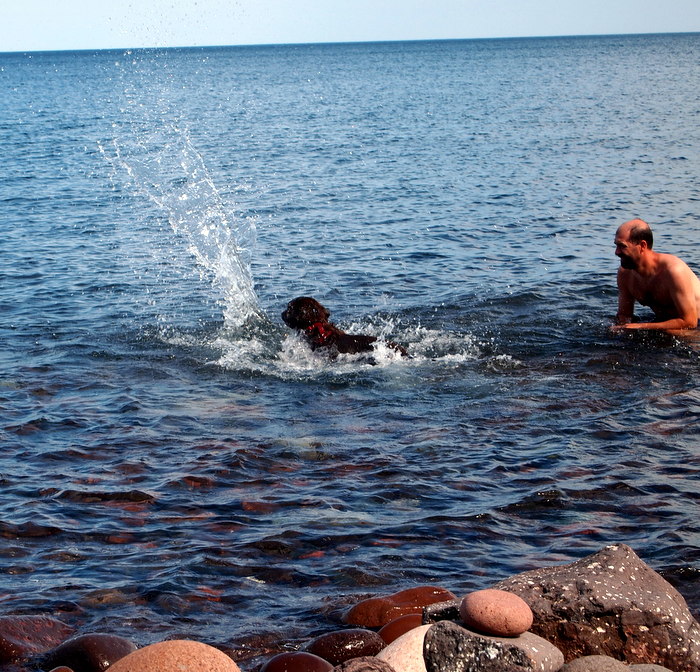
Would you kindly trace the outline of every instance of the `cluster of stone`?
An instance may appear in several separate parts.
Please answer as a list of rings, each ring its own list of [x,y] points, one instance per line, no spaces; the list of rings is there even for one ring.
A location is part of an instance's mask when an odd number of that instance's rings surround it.
[[[564,665],[564,655],[558,648],[529,631],[535,617],[527,603],[517,595],[502,590],[488,589],[467,594],[461,601],[453,600],[424,607],[422,615],[423,625],[401,636],[380,652],[377,657],[390,663],[396,672],[532,672],[557,672]]]
[[[258,672],[700,672],[700,628],[680,594],[627,546],[617,544],[571,564],[526,572],[496,584],[493,588],[472,592],[459,600],[450,591],[432,586],[421,586],[390,595],[360,601],[343,615],[348,627],[316,637],[297,651],[278,653],[265,662]],[[56,619],[37,616],[0,616],[0,669],[16,671],[77,672],[240,672],[237,662],[219,649],[197,641],[175,640],[156,643],[139,649],[127,639],[105,634],[73,635],[70,628]]]

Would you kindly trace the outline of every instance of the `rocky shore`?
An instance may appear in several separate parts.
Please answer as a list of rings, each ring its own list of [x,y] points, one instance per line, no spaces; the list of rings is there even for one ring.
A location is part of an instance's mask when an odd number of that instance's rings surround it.
[[[0,672],[148,672],[312,672],[664,672],[700,672],[700,627],[680,594],[624,544],[608,546],[594,554],[570,564],[526,572],[460,598],[443,587],[419,586],[386,596],[379,596],[358,602],[343,614],[344,627],[310,640],[298,650],[279,653],[262,662],[239,659],[233,653],[199,642],[183,639],[160,642],[138,649],[129,639],[105,633],[75,634],[69,626],[49,616],[0,616]]]

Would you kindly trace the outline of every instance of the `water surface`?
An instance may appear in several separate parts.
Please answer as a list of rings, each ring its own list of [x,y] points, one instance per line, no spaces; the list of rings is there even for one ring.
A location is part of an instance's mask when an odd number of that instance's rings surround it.
[[[616,306],[614,232],[619,223],[638,215],[653,223],[659,250],[676,253],[698,269],[699,35],[679,35],[0,55],[0,117],[4,162],[0,191],[0,422],[2,498],[0,505],[0,594],[4,613],[50,613],[86,631],[115,632],[143,644],[176,635],[235,649],[244,669],[256,669],[256,653],[336,627],[338,609],[362,596],[433,582],[461,594],[530,568],[575,560],[610,543],[625,542],[678,587],[697,615],[700,603],[698,342],[693,338],[614,336],[607,329]],[[380,350],[375,366],[349,356],[332,364],[308,351],[278,317],[288,300],[304,293],[322,300],[342,327],[400,341],[413,353],[409,361]]]

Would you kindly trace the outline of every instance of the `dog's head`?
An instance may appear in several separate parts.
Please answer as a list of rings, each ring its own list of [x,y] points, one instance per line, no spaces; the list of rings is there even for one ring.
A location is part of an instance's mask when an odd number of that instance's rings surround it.
[[[288,303],[287,307],[282,313],[282,318],[286,325],[291,328],[304,330],[316,323],[326,323],[331,313],[324,306],[314,299],[310,297],[297,297]]]

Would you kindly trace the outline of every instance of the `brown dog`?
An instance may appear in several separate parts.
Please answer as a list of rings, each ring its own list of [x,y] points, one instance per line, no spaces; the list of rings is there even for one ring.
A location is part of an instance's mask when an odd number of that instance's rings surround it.
[[[282,313],[282,318],[286,325],[303,333],[313,350],[320,348],[330,348],[332,353],[355,354],[372,351],[377,338],[373,336],[358,334],[349,334],[343,331],[329,321],[330,311],[312,297],[297,297],[288,303],[287,307]],[[387,345],[398,351],[404,356],[408,356],[404,348],[397,344],[388,342]]]

